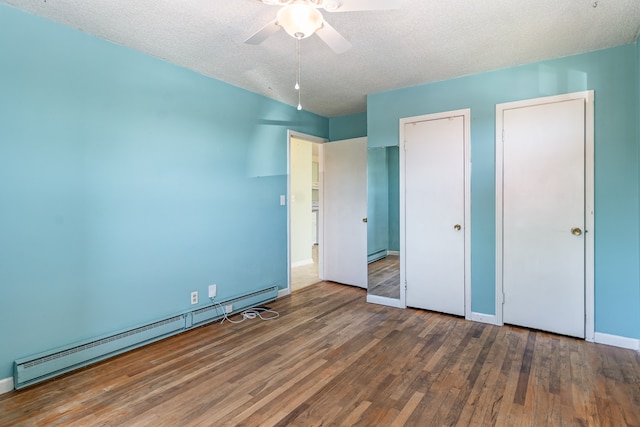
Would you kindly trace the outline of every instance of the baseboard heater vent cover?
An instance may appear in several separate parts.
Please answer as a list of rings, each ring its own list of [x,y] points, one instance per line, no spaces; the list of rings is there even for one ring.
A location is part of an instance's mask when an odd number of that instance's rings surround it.
[[[368,254],[367,259],[367,263],[369,264],[384,258],[388,255],[388,253],[387,249],[382,249],[378,250]]]
[[[221,309],[215,304],[121,332],[85,341],[16,360],[14,364],[14,388],[19,389],[108,358],[182,332],[189,328],[211,322],[222,317]],[[223,306],[233,304],[234,312],[260,304],[275,300],[278,295],[278,286],[271,286],[261,290],[229,299],[219,302]]]

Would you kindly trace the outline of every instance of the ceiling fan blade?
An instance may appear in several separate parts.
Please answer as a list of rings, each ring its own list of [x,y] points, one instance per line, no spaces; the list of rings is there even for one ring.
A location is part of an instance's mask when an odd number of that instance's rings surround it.
[[[257,45],[261,43],[269,37],[274,34],[282,28],[277,24],[277,20],[274,20],[265,25],[263,28],[247,39],[244,43],[249,44]]]
[[[335,53],[339,54],[343,53],[351,48],[352,46],[341,34],[325,21],[324,21],[322,26],[316,33]]]
[[[324,0],[323,5],[324,9],[329,12],[347,12],[358,11],[381,10],[387,10],[400,9],[402,5],[402,0]]]

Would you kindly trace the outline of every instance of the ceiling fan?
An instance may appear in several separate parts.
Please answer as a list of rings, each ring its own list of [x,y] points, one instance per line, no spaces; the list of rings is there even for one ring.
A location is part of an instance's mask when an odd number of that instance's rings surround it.
[[[290,35],[298,40],[306,38],[315,33],[335,52],[339,54],[344,52],[351,48],[351,44],[324,19],[319,9],[323,9],[328,12],[345,12],[400,9],[402,0],[257,0],[264,4],[281,6],[277,13],[276,18],[267,24],[263,28],[247,39],[244,43],[258,45],[282,28]]]

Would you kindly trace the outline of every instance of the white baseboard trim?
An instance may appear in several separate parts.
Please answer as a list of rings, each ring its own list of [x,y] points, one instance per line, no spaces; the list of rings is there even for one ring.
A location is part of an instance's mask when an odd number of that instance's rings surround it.
[[[9,377],[9,378],[0,379],[0,394],[9,393],[7,392],[13,391],[14,387],[13,377]]]
[[[490,324],[497,325],[498,325],[497,319],[497,315],[491,315],[480,313],[472,312],[470,316],[466,319],[472,321]]]
[[[640,351],[640,339],[637,339],[619,336],[596,332],[594,338],[596,343],[608,345],[638,351]]]
[[[372,303],[376,304],[389,306],[397,308],[406,308],[406,306],[401,302],[399,298],[397,299],[367,294],[366,301],[368,303]]]
[[[290,290],[289,288],[285,288],[283,289],[279,289],[278,294],[278,298],[280,298],[286,296],[290,294]]]
[[[308,259],[295,262],[292,262],[291,267],[292,268],[299,267],[307,265],[313,264],[314,262],[312,258],[310,258]]]

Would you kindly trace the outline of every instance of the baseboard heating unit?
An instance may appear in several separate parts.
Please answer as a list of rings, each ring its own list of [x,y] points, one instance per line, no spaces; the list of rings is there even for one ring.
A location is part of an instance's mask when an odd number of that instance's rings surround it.
[[[386,249],[382,249],[369,253],[367,257],[367,264],[377,261],[386,257],[388,253],[387,249],[385,248]]]
[[[232,305],[233,309],[232,313],[275,300],[278,295],[278,287],[274,285],[258,290],[254,292],[223,300],[217,303],[124,331],[100,337],[37,354],[32,356],[16,360],[14,364],[14,388],[19,389],[111,357],[179,333],[220,319],[224,316],[223,307]]]

